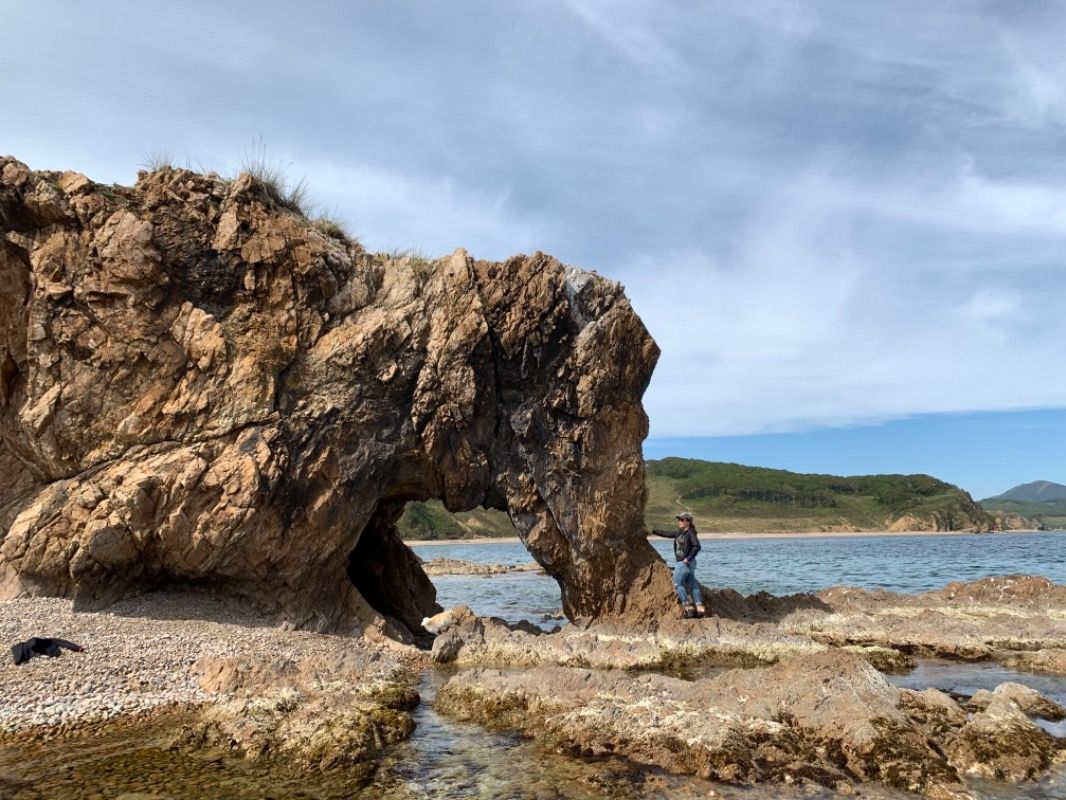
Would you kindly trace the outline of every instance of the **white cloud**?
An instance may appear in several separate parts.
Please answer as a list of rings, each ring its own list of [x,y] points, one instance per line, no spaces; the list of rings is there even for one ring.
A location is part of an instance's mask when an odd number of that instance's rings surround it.
[[[179,159],[216,167],[261,136],[297,176],[306,175],[318,204],[345,217],[371,249],[416,248],[435,256],[463,245],[476,256],[495,258],[537,249],[620,278],[664,351],[646,400],[655,434],[736,433],[861,422],[924,412],[1066,406],[1066,371],[1059,370],[1066,333],[1066,59],[1066,11],[1054,5],[843,1],[714,3],[560,0],[515,7],[475,0],[461,14],[435,3],[314,4],[295,17],[284,3],[171,3],[164,14],[102,0],[90,9],[59,13],[43,3],[12,8],[8,24],[17,31],[0,51],[0,87],[17,113],[0,117],[0,145],[37,168],[79,168],[97,179],[129,181],[144,154],[168,149]],[[95,33],[85,15],[112,23]],[[47,32],[49,59],[39,58],[43,32]]]
[[[371,250],[420,250],[431,256],[446,254],[459,247],[468,247],[475,257],[501,259],[520,251],[533,252],[544,237],[537,220],[529,215],[519,217],[511,206],[508,191],[491,192],[465,185],[451,175],[407,175],[358,164],[341,167],[327,163],[304,163],[307,179],[321,207],[335,210],[354,227],[362,243]]]
[[[602,39],[609,47],[632,62],[666,73],[675,73],[683,67],[676,53],[656,32],[655,20],[662,9],[661,4],[645,0],[564,0],[564,4],[598,37]]]

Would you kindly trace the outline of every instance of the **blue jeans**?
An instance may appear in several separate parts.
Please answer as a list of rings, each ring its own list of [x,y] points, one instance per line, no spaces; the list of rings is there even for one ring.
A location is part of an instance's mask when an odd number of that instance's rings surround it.
[[[702,604],[702,599],[697,581],[695,576],[696,560],[692,559],[687,565],[682,560],[674,565],[673,581],[675,589],[682,604],[687,604],[689,601],[686,595],[686,587],[691,594],[695,604]]]

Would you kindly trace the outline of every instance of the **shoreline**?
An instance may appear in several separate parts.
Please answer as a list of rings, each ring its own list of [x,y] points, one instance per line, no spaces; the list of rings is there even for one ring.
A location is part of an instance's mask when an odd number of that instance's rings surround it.
[[[809,531],[805,532],[758,532],[754,533],[740,532],[699,532],[701,540],[788,539],[799,538],[872,538],[897,537],[946,536],[977,535],[975,531]],[[410,547],[458,545],[463,544],[522,544],[518,536],[507,537],[476,537],[457,539],[407,540],[403,542]],[[984,532],[979,535],[1003,535],[1037,533],[1064,533],[1060,531],[1011,530],[1005,531]],[[649,536],[647,541],[655,541],[663,537]]]

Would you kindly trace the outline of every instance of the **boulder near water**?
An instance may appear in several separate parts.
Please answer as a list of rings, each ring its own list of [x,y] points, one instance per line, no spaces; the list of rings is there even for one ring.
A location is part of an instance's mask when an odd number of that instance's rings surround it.
[[[461,250],[437,261],[369,254],[356,242],[328,235],[280,202],[272,187],[245,173],[233,181],[171,168],[141,173],[134,187],[102,186],[77,173],[36,172],[11,157],[0,160],[0,596],[71,596],[77,608],[99,608],[125,595],[161,586],[194,585],[249,599],[284,621],[319,630],[379,629],[404,639],[419,631],[420,619],[438,612],[434,588],[393,528],[407,501],[439,498],[452,511],[482,506],[506,510],[533,558],[560,584],[564,609],[571,618],[647,619],[673,609],[669,572],[641,535],[647,419],[640,402],[659,352],[618,284],[539,253],[496,262],[475,260]]]

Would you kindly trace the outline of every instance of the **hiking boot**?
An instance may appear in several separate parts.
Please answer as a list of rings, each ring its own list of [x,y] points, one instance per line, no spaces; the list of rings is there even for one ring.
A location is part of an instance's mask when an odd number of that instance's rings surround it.
[[[695,607],[695,618],[701,618],[706,616],[706,610],[703,604],[697,604]]]
[[[696,618],[697,614],[695,607],[691,605],[687,604],[683,607],[683,618],[687,619],[691,619]]]

